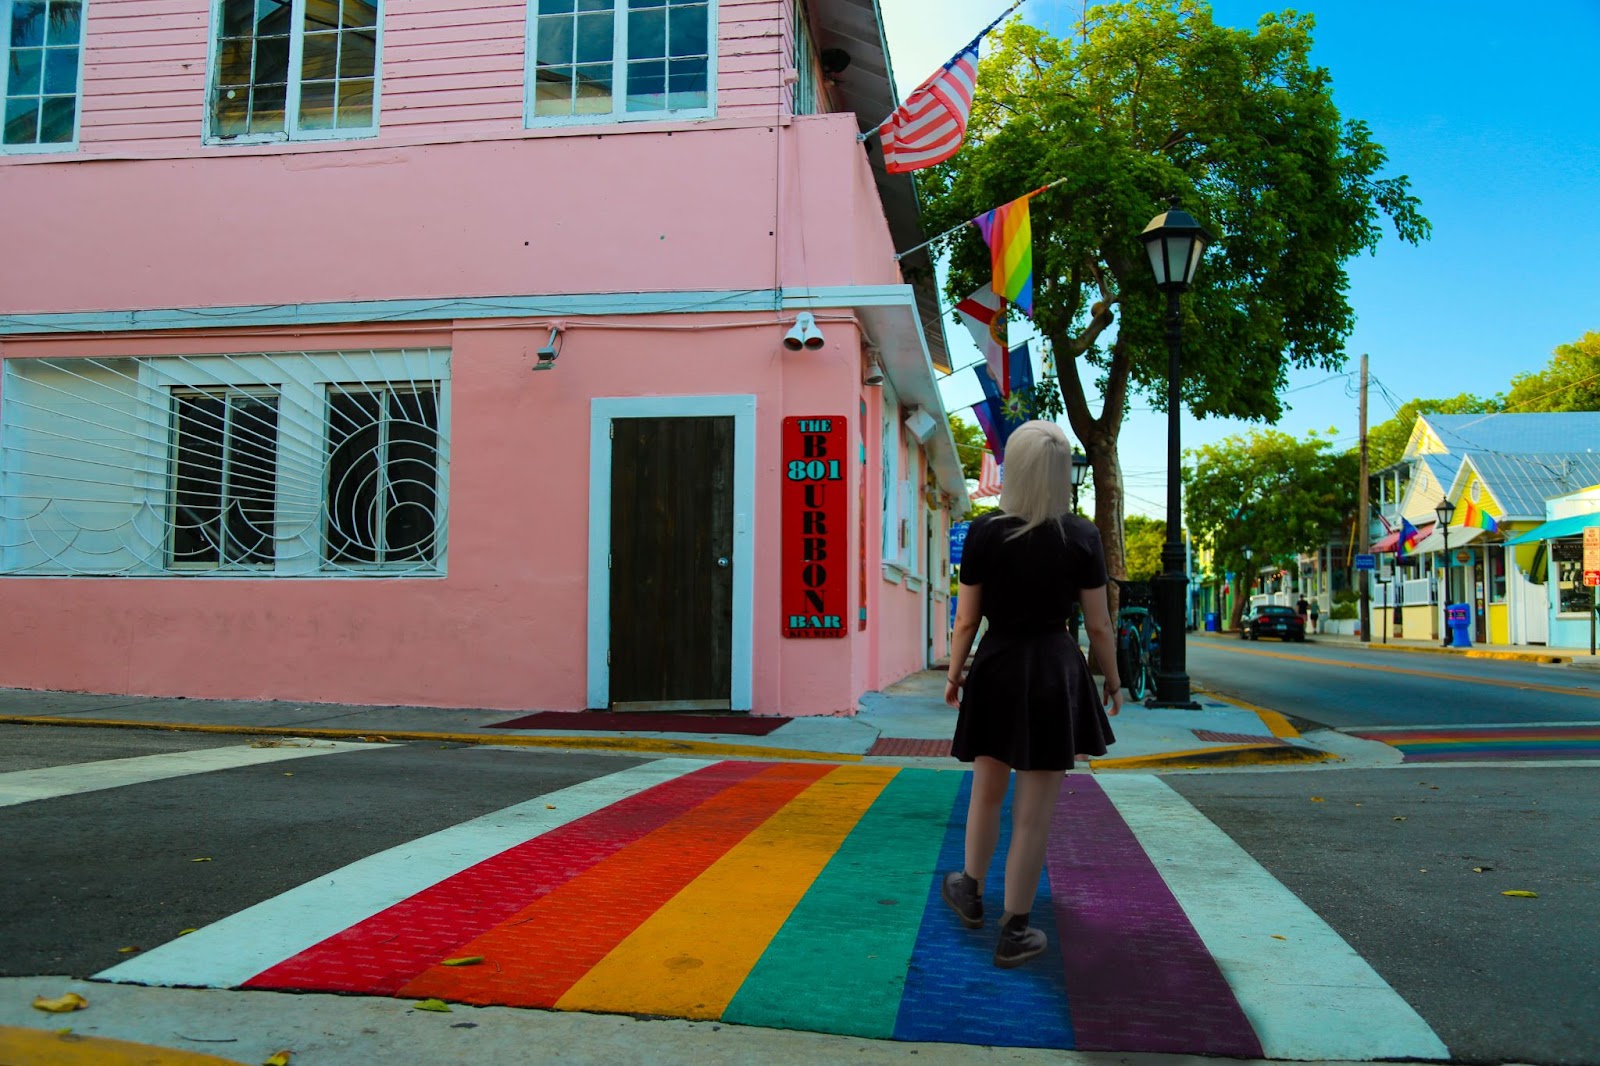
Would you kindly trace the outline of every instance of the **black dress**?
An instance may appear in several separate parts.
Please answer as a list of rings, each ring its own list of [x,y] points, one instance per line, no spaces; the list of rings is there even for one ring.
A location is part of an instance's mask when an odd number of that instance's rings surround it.
[[[1101,541],[1097,528],[1083,517],[1065,516],[1059,527],[1049,522],[1019,538],[1007,539],[1022,521],[996,511],[973,520],[963,549],[961,584],[981,587],[982,614],[989,621],[964,686],[952,750],[955,758],[968,763],[983,754],[1020,770],[1067,770],[1078,755],[1101,756],[1115,739],[1084,656],[1065,626],[1082,589],[1102,587],[1108,581]]]

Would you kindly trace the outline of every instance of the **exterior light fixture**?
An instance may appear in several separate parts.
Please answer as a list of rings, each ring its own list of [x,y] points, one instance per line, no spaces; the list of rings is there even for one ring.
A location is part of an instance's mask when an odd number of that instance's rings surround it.
[[[1157,287],[1167,294],[1168,391],[1168,466],[1166,539],[1161,553],[1162,573],[1154,579],[1157,620],[1162,630],[1160,661],[1152,707],[1199,708],[1191,699],[1185,640],[1188,589],[1187,556],[1182,538],[1181,493],[1180,397],[1181,331],[1180,294],[1189,288],[1211,235],[1188,213],[1175,207],[1152,219],[1139,236],[1147,249]]]
[[[562,338],[562,327],[553,323],[550,327],[550,336],[545,346],[538,350],[536,357],[537,361],[531,369],[537,371],[553,369],[556,360],[560,353]]]

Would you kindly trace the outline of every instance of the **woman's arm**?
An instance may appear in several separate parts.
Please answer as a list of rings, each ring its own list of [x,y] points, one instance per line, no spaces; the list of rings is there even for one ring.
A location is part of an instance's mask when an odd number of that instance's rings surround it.
[[[980,624],[982,612],[981,585],[968,585],[963,583],[958,586],[957,608],[945,694],[945,702],[951,706],[959,706],[960,690],[964,684],[967,659]]]
[[[1118,715],[1124,700],[1117,671],[1117,660],[1115,650],[1115,636],[1109,612],[1106,586],[1080,590],[1080,600],[1094,658],[1104,671],[1103,700],[1110,715]]]

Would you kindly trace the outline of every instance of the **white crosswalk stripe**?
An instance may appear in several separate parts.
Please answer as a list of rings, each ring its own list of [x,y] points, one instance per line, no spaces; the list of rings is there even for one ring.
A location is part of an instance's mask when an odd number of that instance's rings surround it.
[[[1223,973],[1260,1040],[1266,1058],[1296,1060],[1449,1059],[1449,1050],[1413,1008],[1334,930],[1224,832],[1155,775],[1107,774],[1096,778],[1150,858]]]
[[[384,750],[384,745],[287,738],[283,740],[64,765],[0,773],[0,807],[216,771],[339,753]]]

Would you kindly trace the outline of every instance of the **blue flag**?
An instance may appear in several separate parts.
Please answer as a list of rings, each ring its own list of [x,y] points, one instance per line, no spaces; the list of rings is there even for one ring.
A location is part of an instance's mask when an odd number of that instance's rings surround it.
[[[1003,463],[1005,445],[1012,431],[1021,424],[1021,420],[1007,417],[1000,391],[986,364],[980,364],[973,368],[984,392],[984,400],[972,406],[988,440],[989,446],[997,461]],[[1011,393],[1031,389],[1034,384],[1031,356],[1027,341],[1007,352]]]

